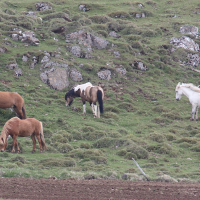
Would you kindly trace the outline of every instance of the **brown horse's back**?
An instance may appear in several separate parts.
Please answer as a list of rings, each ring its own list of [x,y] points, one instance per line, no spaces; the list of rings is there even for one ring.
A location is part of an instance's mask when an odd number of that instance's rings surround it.
[[[15,101],[15,98],[14,100],[13,96],[11,92],[1,92],[0,90],[0,108],[9,108],[13,106]]]

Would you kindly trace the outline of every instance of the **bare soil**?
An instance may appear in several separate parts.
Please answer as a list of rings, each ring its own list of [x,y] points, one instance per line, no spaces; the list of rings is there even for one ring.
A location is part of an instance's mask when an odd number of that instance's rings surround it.
[[[110,180],[82,180],[66,179],[62,180],[46,179],[35,179],[13,178],[0,178],[0,198],[7,199],[52,199],[56,199],[63,200],[61,199],[78,200],[89,200],[93,199],[98,200],[113,200],[118,199],[122,200],[126,199],[137,200],[177,200],[177,199],[184,200],[195,200],[200,199],[200,183],[173,183],[151,182],[136,182],[132,181]]]

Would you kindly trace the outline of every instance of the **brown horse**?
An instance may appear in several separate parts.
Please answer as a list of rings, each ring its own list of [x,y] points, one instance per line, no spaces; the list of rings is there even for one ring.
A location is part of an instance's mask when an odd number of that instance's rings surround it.
[[[86,114],[86,104],[85,106],[86,101],[90,103],[94,117],[97,117],[97,112],[100,119],[100,113],[104,113],[103,112],[103,103],[104,93],[103,89],[99,86],[93,86],[89,81],[88,83],[82,84],[75,87],[73,89],[66,93],[65,98],[66,102],[66,106],[70,106],[72,103],[74,98],[77,97],[81,97],[83,104],[83,114]],[[97,107],[96,103],[98,100],[99,106]],[[100,112],[99,111],[100,109]]]
[[[6,122],[1,133],[0,138],[0,149],[1,151],[5,151],[7,144],[7,139],[9,135],[13,138],[13,147],[11,152],[15,152],[15,144],[17,148],[17,150],[18,154],[20,150],[18,146],[17,139],[18,135],[20,137],[26,137],[31,136],[31,138],[33,142],[33,148],[32,153],[35,152],[36,141],[35,136],[36,136],[40,145],[40,151],[42,154],[42,150],[45,149],[46,149],[45,139],[44,138],[43,131],[43,127],[42,122],[41,122],[34,118],[30,118],[24,119],[22,120],[17,117],[14,117],[12,118]]]
[[[26,113],[24,104],[24,100],[18,93],[12,92],[1,92],[0,90],[0,108],[13,108],[15,112],[16,112],[20,119],[26,119]]]

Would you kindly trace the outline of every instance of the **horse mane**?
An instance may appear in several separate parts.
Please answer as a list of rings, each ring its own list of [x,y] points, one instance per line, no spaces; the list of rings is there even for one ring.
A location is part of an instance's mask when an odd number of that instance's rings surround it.
[[[88,86],[92,86],[90,87],[94,86],[89,82],[87,82],[87,83],[79,85],[78,84],[75,88],[74,86],[74,92],[78,91],[79,88],[81,92],[82,94],[83,89],[85,92],[85,90]]]
[[[200,88],[199,88],[191,83],[183,83],[179,86],[184,87],[186,87],[191,89],[192,90],[196,92],[199,92],[200,94]]]

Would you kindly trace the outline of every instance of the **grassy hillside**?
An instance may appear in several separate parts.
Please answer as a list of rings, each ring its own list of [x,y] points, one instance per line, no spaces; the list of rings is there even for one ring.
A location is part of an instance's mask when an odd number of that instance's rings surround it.
[[[163,175],[168,175],[178,180],[199,181],[199,168],[200,136],[198,122],[189,120],[192,107],[185,95],[178,103],[175,99],[175,88],[178,82],[192,83],[196,85],[200,84],[200,74],[190,70],[187,65],[180,65],[180,61],[187,61],[187,53],[190,51],[179,48],[172,52],[170,41],[171,37],[182,37],[178,29],[182,26],[200,26],[198,12],[200,8],[199,1],[195,0],[190,1],[184,0],[171,1],[165,0],[161,1],[157,0],[151,1],[143,0],[132,2],[123,0],[97,1],[88,0],[83,1],[49,0],[52,10],[37,11],[35,6],[36,0],[18,0],[14,1],[0,2],[0,46],[8,50],[4,53],[0,53],[0,91],[18,92],[24,98],[27,116],[36,118],[44,123],[44,135],[49,149],[40,155],[38,143],[36,153],[31,154],[32,142],[30,138],[18,138],[21,149],[21,154],[10,154],[11,138],[6,152],[0,154],[0,175],[4,177],[22,177],[45,178],[52,176],[59,178],[120,178],[125,173],[132,173],[132,180],[142,178],[141,174],[130,158],[134,157],[145,172],[152,180],[156,180]],[[82,116],[82,103],[80,99],[76,99],[71,107],[66,107],[64,97],[66,92],[78,83],[71,80],[69,87],[61,91],[54,90],[40,80],[40,62],[36,65],[34,69],[30,69],[29,64],[22,61],[22,56],[27,53],[42,58],[44,51],[51,52],[60,52],[61,56],[52,60],[60,62],[65,62],[71,67],[77,68],[83,74],[83,80],[80,84],[89,81],[94,85],[100,83],[104,85],[105,94],[104,105],[104,113],[100,119],[94,119],[88,103],[86,116]],[[109,41],[114,46],[101,50],[95,49],[93,53],[94,58],[90,59],[77,58],[68,51],[65,35],[78,30],[84,30]],[[37,46],[26,45],[18,41],[13,41],[11,37],[16,27],[24,31],[29,30],[33,31],[41,43]],[[16,115],[8,109],[0,109],[0,129],[1,131],[5,122]],[[100,80],[96,74],[101,69],[108,69],[112,71],[111,80]],[[16,62],[23,72],[23,76],[16,77],[13,70],[7,69],[5,65]],[[135,61],[142,61],[148,68],[147,72],[135,69],[132,65]],[[120,76],[116,71],[116,67],[121,65],[127,70],[126,75]],[[66,28],[63,34],[55,34],[51,30],[62,26]],[[91,10],[87,12],[79,11],[79,4],[85,4]],[[115,31],[122,36],[117,39],[108,35],[111,31]],[[26,16],[27,11],[33,11],[37,13],[37,18]],[[136,13],[145,13],[146,18],[135,18]],[[121,55],[118,59],[113,55],[113,51],[119,51]],[[69,22],[63,19],[64,13],[73,21]],[[200,43],[199,39],[190,36],[196,43]],[[73,110],[74,105],[79,111]],[[83,63],[83,68],[77,67]],[[57,43],[54,38],[58,39]]]

